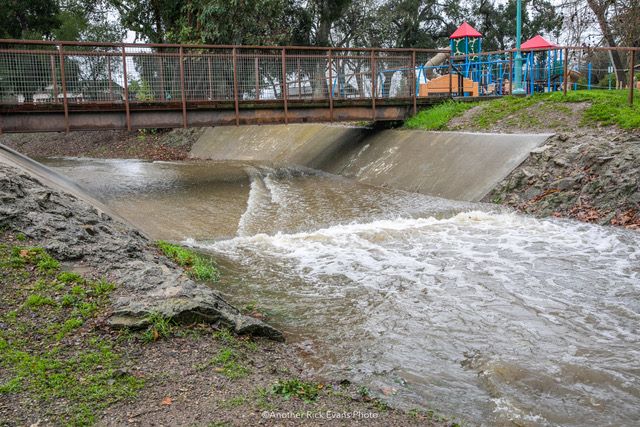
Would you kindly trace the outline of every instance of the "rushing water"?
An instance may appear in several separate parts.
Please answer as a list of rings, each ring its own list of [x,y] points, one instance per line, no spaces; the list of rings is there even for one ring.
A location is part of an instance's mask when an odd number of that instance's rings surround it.
[[[640,415],[640,233],[555,219],[540,220],[483,205],[456,202],[360,184],[342,178],[303,169],[272,170],[258,165],[222,163],[191,164],[59,159],[47,163],[79,182],[153,237],[181,241],[214,255],[223,270],[223,279],[217,286],[231,301],[241,305],[253,300],[271,315],[272,323],[286,331],[320,375],[353,379],[390,394],[391,401],[406,408],[434,408],[477,425],[637,425]]]

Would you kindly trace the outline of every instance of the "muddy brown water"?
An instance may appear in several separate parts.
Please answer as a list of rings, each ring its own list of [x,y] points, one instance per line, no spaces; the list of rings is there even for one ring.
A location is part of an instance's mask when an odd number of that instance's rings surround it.
[[[46,164],[73,179],[154,238],[179,241],[211,254],[221,266],[223,279],[215,286],[232,302],[240,306],[253,302],[270,314],[272,323],[284,330],[320,376],[358,380],[402,408],[432,408],[473,425],[502,425],[633,426],[640,420],[640,233],[564,220],[531,218],[486,205],[457,202],[361,184],[346,179],[303,168],[276,169],[249,163],[168,163],[127,160],[47,159]]]

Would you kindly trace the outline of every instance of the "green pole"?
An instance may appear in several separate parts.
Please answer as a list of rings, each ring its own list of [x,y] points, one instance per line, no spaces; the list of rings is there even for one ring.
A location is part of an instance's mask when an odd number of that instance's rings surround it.
[[[512,94],[518,96],[526,95],[526,91],[522,88],[522,65],[521,42],[522,1],[523,0],[517,0],[517,15],[516,19],[517,23],[516,34],[516,48],[515,65],[514,88]]]

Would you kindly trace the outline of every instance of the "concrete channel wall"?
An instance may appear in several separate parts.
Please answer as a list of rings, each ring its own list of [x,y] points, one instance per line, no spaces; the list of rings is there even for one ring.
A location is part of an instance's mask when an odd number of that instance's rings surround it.
[[[447,132],[429,132],[417,130],[391,130],[373,131],[365,128],[318,124],[286,125],[221,127],[207,129],[193,147],[190,155],[195,158],[219,160],[238,160],[262,162],[278,166],[297,164],[327,171],[374,185],[384,186],[456,200],[479,201],[526,158],[532,150],[542,144],[552,135],[546,134],[494,134]]]
[[[36,161],[13,150],[1,144],[0,145],[0,164],[2,164],[16,168],[36,179],[45,185],[59,191],[68,193],[81,200],[91,205],[100,212],[117,219],[122,222],[126,223],[128,222],[90,194],[80,186],[67,178]]]

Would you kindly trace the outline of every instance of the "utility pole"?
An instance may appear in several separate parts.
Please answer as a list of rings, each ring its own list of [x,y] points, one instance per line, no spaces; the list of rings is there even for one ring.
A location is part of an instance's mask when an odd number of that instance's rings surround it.
[[[516,35],[516,45],[515,68],[515,72],[513,90],[512,95],[518,96],[522,96],[526,95],[526,91],[522,88],[522,65],[521,42],[521,32],[522,10],[522,0],[517,0]]]

